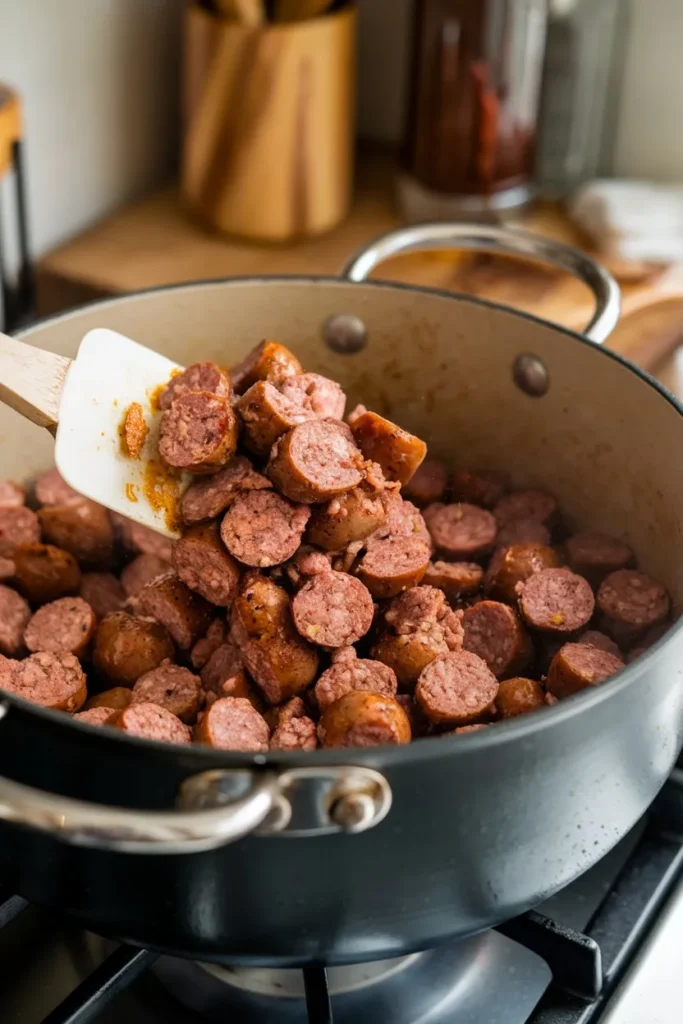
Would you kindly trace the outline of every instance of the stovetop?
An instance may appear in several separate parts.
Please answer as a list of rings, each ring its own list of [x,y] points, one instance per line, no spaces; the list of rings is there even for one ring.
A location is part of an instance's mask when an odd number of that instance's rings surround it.
[[[683,944],[683,769],[677,768],[646,817],[602,862],[533,912],[473,938],[390,961],[341,968],[274,971],[192,963],[124,946],[118,947],[8,893],[0,893],[0,1023],[5,1024],[196,1024],[209,1021],[224,1024],[365,1024],[673,1024],[680,1024],[678,962]]]

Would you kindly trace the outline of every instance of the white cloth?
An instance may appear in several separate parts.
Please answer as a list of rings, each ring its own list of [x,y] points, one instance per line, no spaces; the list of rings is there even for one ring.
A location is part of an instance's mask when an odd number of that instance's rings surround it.
[[[618,259],[667,263],[683,261],[683,187],[658,185],[646,182],[604,179],[591,182],[579,189],[570,202],[569,215],[590,238],[601,252]]]

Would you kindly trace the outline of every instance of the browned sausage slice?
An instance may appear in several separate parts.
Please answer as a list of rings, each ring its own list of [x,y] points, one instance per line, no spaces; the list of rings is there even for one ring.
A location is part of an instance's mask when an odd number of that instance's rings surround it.
[[[309,578],[324,573],[330,572],[332,567],[332,555],[328,552],[322,552],[308,545],[302,545],[287,564],[285,570],[287,577],[296,587]]]
[[[345,424],[334,421],[311,420],[297,425],[281,437],[273,446],[268,467],[268,475],[279,490],[292,501],[308,504],[327,501],[359,485],[362,478],[361,472],[362,458]]]
[[[0,509],[10,508],[23,506],[25,501],[25,494],[24,489],[14,482],[9,480],[0,479]]]
[[[182,395],[192,392],[202,391],[212,393],[224,398],[230,398],[230,382],[228,374],[215,363],[208,361],[192,363],[183,372],[174,374],[159,395],[159,408],[164,411],[170,408],[173,401]]]
[[[411,738],[410,722],[401,705],[391,697],[376,693],[352,690],[327,707],[319,721],[318,736],[323,747],[372,747],[386,745],[408,744]]]
[[[84,710],[104,708],[114,710],[119,710],[128,706],[132,700],[132,691],[126,687],[114,687],[88,698],[84,706]]]
[[[16,591],[0,584],[0,651],[3,655],[14,657],[22,650],[23,646],[24,631],[31,617],[31,613],[28,603]]]
[[[386,598],[395,596],[404,590],[419,583],[422,579],[429,565],[431,553],[430,546],[420,537],[394,537],[374,543],[362,558],[357,570],[358,576],[375,598]]]
[[[316,724],[313,720],[306,716],[292,718],[276,728],[270,740],[270,750],[275,751],[311,751],[316,749],[318,745]]]
[[[119,711],[108,723],[116,727],[130,736],[153,741],[181,744],[189,744],[191,740],[190,729],[175,716],[164,708],[152,703],[131,703],[128,707]]]
[[[244,660],[238,647],[232,641],[227,641],[219,646],[213,653],[201,670],[201,681],[204,689],[220,694],[224,682],[242,672],[244,668]]]
[[[161,575],[165,575],[169,570],[169,562],[152,554],[140,554],[129,563],[122,571],[120,579],[122,586],[127,597],[136,597],[144,586]]]
[[[79,592],[80,597],[87,601],[98,618],[102,618],[108,614],[121,609],[126,599],[126,594],[119,579],[111,573],[105,572],[91,572],[83,574]]]
[[[38,516],[44,539],[48,542],[71,553],[81,564],[96,567],[110,564],[114,550],[114,529],[108,512],[103,506],[84,498],[81,502],[44,507],[39,511]]]
[[[601,683],[623,668],[623,661],[612,654],[593,646],[580,643],[568,643],[563,646],[553,659],[547,677],[547,688],[557,699],[563,699],[585,688]]]
[[[237,591],[240,577],[240,570],[236,562],[228,553],[221,542],[218,522],[213,522],[190,527],[176,543],[174,548],[173,565],[178,575],[187,586],[212,604],[225,607],[230,605]]]
[[[205,633],[211,620],[211,610],[209,604],[195,592],[189,589],[175,573],[171,572],[159,577],[144,586],[138,595],[139,607],[142,613],[150,616],[166,628],[178,646],[184,650],[190,649]]]
[[[476,593],[482,585],[484,577],[484,571],[480,565],[474,562],[460,561],[454,562],[437,561],[431,562],[421,583],[443,590],[449,599],[453,600]]]
[[[23,506],[0,509],[0,555],[12,558],[16,549],[19,545],[34,544],[40,542],[40,526],[38,518],[35,512]]]
[[[449,732],[442,735],[458,735],[476,732],[489,728],[488,723],[478,723],[459,727]]]
[[[57,654],[50,652],[38,652],[14,665],[11,675],[7,679],[3,673],[2,688],[28,701],[48,708],[70,712],[79,711],[87,698],[86,679],[78,659],[70,654]]]
[[[499,475],[488,471],[477,471],[460,468],[454,472],[451,482],[451,492],[454,499],[459,502],[471,504],[491,509],[498,503],[505,493],[506,488],[505,483]]]
[[[240,491],[260,490],[272,488],[272,484],[265,476],[257,472],[246,457],[236,456],[226,467],[215,474],[195,480],[186,488],[180,503],[180,513],[184,523],[190,525],[218,517],[230,504]]]
[[[198,677],[185,668],[166,662],[140,677],[135,684],[132,691],[132,703],[153,703],[165,708],[186,724],[194,723],[201,706],[201,685]]]
[[[237,496],[224,516],[220,530],[222,540],[231,555],[240,562],[249,566],[263,568],[281,564],[291,558],[298,549],[310,515],[308,507],[302,504],[294,504],[273,491],[263,490],[242,492]]]
[[[536,544],[548,547],[551,541],[551,535],[549,530],[544,524],[532,519],[517,519],[510,521],[503,526],[499,528],[496,540],[497,547],[507,547],[526,544]]]
[[[281,386],[267,381],[258,381],[249,388],[235,405],[242,423],[244,444],[254,455],[267,456],[275,442],[286,432],[298,424],[316,418],[308,403],[303,404],[297,400],[300,396],[287,397],[282,391]]]
[[[544,569],[531,576],[521,585],[520,598],[520,607],[523,618],[531,627],[548,632],[565,634],[573,632],[585,626],[592,617],[595,605],[595,600],[589,583],[582,577],[565,568]]]
[[[375,660],[357,658],[355,649],[351,647],[335,652],[332,666],[322,673],[315,685],[314,692],[318,708],[322,712],[331,704],[346,694],[354,690],[370,691],[395,698],[397,690],[397,676],[390,667]]]
[[[158,451],[166,464],[174,468],[197,474],[209,474],[215,472],[227,464],[235,453],[238,435],[237,418],[229,399],[203,391],[185,393],[174,400],[170,408],[161,415]]]
[[[579,643],[596,647],[621,659],[622,655],[621,650],[615,642],[605,634],[596,630],[585,630],[578,638]]]
[[[665,587],[645,573],[633,570],[623,569],[615,572],[606,577],[600,586],[597,597],[597,605],[601,614],[603,629],[616,640],[634,639],[640,634],[668,617],[670,609],[670,598]]]
[[[269,708],[265,713],[264,717],[270,729],[274,732],[277,728],[293,718],[307,716],[309,712],[303,700],[298,697],[292,697],[281,705]]]
[[[0,581],[6,581],[14,578],[15,574],[15,562],[11,559],[0,555]]]
[[[298,405],[310,409],[316,418],[323,419],[343,420],[346,403],[346,396],[339,383],[331,379],[316,373],[302,373],[294,375],[288,375],[278,382],[278,387],[283,395]]]
[[[627,544],[620,540],[605,534],[594,532],[582,532],[569,537],[565,545],[567,563],[572,570],[588,579],[591,584],[597,588],[606,575],[628,566],[633,560],[633,551]]]
[[[533,652],[530,640],[515,611],[507,605],[496,601],[482,601],[462,612],[462,624],[464,632],[463,648],[479,656],[498,679],[516,675],[529,665]]]
[[[530,520],[545,524],[550,527],[558,514],[558,507],[556,499],[551,495],[538,490],[529,489],[510,493],[502,497],[494,506],[493,512],[499,527],[503,526],[515,520]]]
[[[395,424],[373,412],[366,412],[352,419],[351,427],[355,441],[367,460],[378,463],[387,479],[406,485],[425,458],[427,451],[427,446],[422,440],[399,427]]]
[[[231,370],[231,378],[233,387],[236,392],[241,394],[258,380],[267,380],[271,381],[302,372],[301,364],[291,351],[283,345],[271,340],[264,340],[249,353],[242,362]]]
[[[382,494],[364,483],[325,504],[313,508],[306,535],[308,541],[328,551],[340,551],[349,544],[369,537],[385,524],[387,515]]]
[[[448,480],[446,466],[439,460],[427,458],[416,470],[408,482],[402,487],[402,494],[420,507],[424,507],[430,504],[441,501],[445,493]]]
[[[227,640],[227,624],[221,619],[214,619],[207,629],[206,635],[197,642],[192,649],[190,656],[190,660],[193,667],[197,670],[201,670],[208,662],[217,649]]]
[[[412,688],[424,667],[437,656],[462,647],[463,633],[460,617],[450,609],[443,592],[433,587],[421,585],[412,588],[392,600],[385,614],[386,627],[371,652],[374,658],[393,669],[402,689]]]
[[[90,725],[99,726],[110,724],[112,719],[116,716],[117,711],[112,708],[101,706],[99,707],[93,707],[73,714],[73,720]]]
[[[372,598],[366,587],[357,579],[345,573],[332,571],[315,575],[300,589],[293,599],[291,608],[295,627],[304,638],[320,646],[334,648],[351,645],[365,635],[372,625],[374,610]]]
[[[409,501],[404,500],[398,492],[391,489],[382,491],[380,497],[385,510],[386,519],[372,535],[367,538],[365,546],[369,549],[376,543],[386,539],[400,537],[418,537],[426,541],[431,549],[432,543],[431,537],[424,518],[419,509]]]
[[[545,694],[543,688],[536,680],[520,677],[514,677],[503,680],[500,684],[495,704],[498,715],[503,719],[515,717],[537,710],[545,706]]]
[[[38,478],[35,485],[35,497],[40,505],[61,505],[83,501],[83,496],[68,485],[61,476],[57,469],[53,468]]]
[[[471,724],[491,711],[499,688],[498,681],[483,660],[469,651],[461,650],[442,655],[423,668],[416,687],[415,695],[428,719],[434,723],[453,726]]]
[[[559,567],[561,563],[558,554],[553,548],[535,544],[523,544],[504,548],[498,547],[489,563],[484,582],[484,589],[493,598],[513,604],[517,602],[519,585],[523,583],[532,575],[545,569]]]
[[[124,612],[116,612],[103,619],[96,630],[93,646],[93,663],[95,668],[114,683],[131,687],[140,676],[156,667],[164,660],[174,658],[175,648],[169,632],[157,622],[135,617]]]
[[[51,545],[31,544],[19,546],[14,553],[15,577],[16,585],[23,595],[35,604],[53,600],[78,591],[81,581],[81,573],[75,558],[69,553]]]
[[[173,542],[167,537],[139,523],[134,522],[119,513],[112,512],[110,515],[117,534],[126,549],[132,553],[150,555],[154,556],[168,563],[171,562]]]
[[[460,559],[469,559],[478,557],[489,551],[495,543],[497,529],[495,519],[491,513],[477,506],[462,503],[447,505],[436,503],[424,510],[424,518],[436,548],[453,558]]]
[[[217,749],[262,753],[268,751],[269,741],[269,729],[263,717],[258,713],[247,699],[234,697],[226,697],[218,700],[205,711],[194,730],[194,737],[196,741]]]
[[[44,605],[34,613],[25,630],[23,639],[30,652],[47,651],[57,654],[69,653],[79,657],[83,656],[94,634],[97,621],[91,606],[80,597],[65,597]]]

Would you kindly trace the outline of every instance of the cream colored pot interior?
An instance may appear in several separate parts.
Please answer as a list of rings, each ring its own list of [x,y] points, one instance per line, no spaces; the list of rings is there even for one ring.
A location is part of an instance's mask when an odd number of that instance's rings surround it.
[[[297,353],[305,367],[339,379],[348,390],[350,407],[358,401],[389,415],[427,440],[431,453],[453,464],[504,470],[517,485],[541,485],[556,493],[572,526],[591,525],[627,539],[640,555],[641,565],[668,585],[680,609],[683,605],[683,485],[679,454],[683,440],[683,418],[668,400],[617,361],[547,325],[470,301],[390,286],[356,285],[334,281],[273,280],[205,284],[123,298],[67,315],[26,332],[23,339],[72,357],[86,331],[99,326],[115,329],[183,363],[210,358],[230,366],[265,336],[284,342]],[[0,406],[0,474],[26,480],[52,463],[51,436]],[[337,355],[324,345],[322,331],[328,317],[347,312],[361,317],[368,329],[368,346],[356,355]],[[550,374],[550,389],[544,398],[530,398],[514,386],[511,369],[515,357],[524,351],[541,356]]]

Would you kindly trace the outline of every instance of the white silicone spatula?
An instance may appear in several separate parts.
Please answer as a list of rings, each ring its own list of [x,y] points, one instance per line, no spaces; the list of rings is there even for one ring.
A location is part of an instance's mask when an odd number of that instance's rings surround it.
[[[70,486],[88,498],[168,536],[176,536],[167,524],[164,509],[155,510],[146,495],[150,459],[158,459],[156,451],[160,413],[154,409],[151,400],[153,393],[179,367],[170,360],[114,331],[100,327],[87,333],[81,342],[74,360],[37,348],[0,333],[0,400],[30,420],[56,434],[55,459],[58,470]],[[119,432],[126,410],[134,401],[141,405],[149,431],[140,459],[132,459],[123,452]]]

